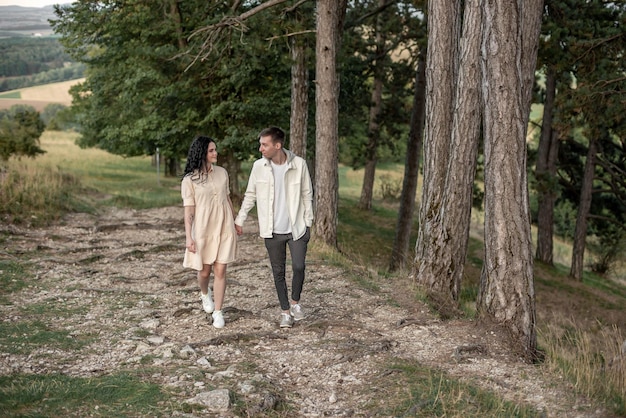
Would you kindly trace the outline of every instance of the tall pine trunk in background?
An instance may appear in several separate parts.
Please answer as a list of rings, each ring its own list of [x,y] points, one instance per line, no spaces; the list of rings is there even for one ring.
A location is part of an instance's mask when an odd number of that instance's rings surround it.
[[[532,245],[526,163],[526,136],[543,4],[542,0],[519,0],[512,2],[483,0],[482,89],[484,108],[485,174],[485,255],[477,304],[478,313],[481,320],[505,326],[512,336],[515,349],[528,360],[534,360],[537,354],[535,297],[534,288]]]
[[[584,255],[586,243],[586,237],[588,225],[588,218],[592,202],[593,184],[595,172],[596,157],[598,146],[596,137],[597,133],[592,133],[589,140],[589,145],[585,165],[580,198],[577,215],[572,253],[572,259],[570,271],[570,276],[577,280],[582,280],[582,275],[584,267]]]
[[[541,134],[538,147],[535,176],[537,183],[538,203],[536,259],[552,266],[553,260],[554,208],[557,197],[557,189],[558,181],[556,177],[556,165],[558,153],[558,138],[557,133],[553,126],[553,119],[556,91],[556,70],[552,65],[548,70],[546,76],[546,94],[542,122]]]
[[[395,234],[390,263],[389,267],[390,271],[395,271],[406,266],[409,255],[411,229],[413,222],[416,196],[419,174],[420,155],[421,153],[425,113],[425,72],[426,64],[425,51],[421,51],[419,56],[416,74],[412,109],[410,121],[410,127],[407,145],[403,182]]]
[[[368,141],[365,152],[365,166],[360,199],[358,205],[360,209],[367,210],[371,209],[373,194],[378,148],[380,140],[380,117],[382,110],[382,102],[384,69],[386,50],[385,42],[386,37],[382,27],[384,18],[382,13],[379,13],[376,20],[375,51],[373,70],[374,75],[370,103],[368,129]],[[386,0],[379,0],[379,7],[384,7]]]
[[[336,57],[340,46],[341,34],[346,8],[346,0],[317,0],[316,66],[316,148],[315,171],[315,227],[316,237],[332,247],[337,247],[338,197],[338,110],[339,80],[337,69]]]

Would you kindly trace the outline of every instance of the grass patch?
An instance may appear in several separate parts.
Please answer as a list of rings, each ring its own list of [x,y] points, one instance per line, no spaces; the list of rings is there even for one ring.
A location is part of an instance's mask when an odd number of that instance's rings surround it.
[[[543,415],[531,407],[510,402],[489,391],[483,390],[471,384],[462,382],[450,377],[446,373],[422,366],[415,362],[407,361],[400,361],[388,367],[383,378],[384,384],[378,385],[384,393],[378,393],[372,407],[375,411],[372,416],[449,417],[466,417],[470,416],[491,417],[538,417]],[[399,399],[403,399],[399,404],[395,401]]]
[[[1,94],[0,95],[0,99],[21,99],[21,92],[19,91],[13,91]]]
[[[169,396],[161,390],[158,385],[144,382],[130,374],[119,374],[94,378],[77,378],[58,374],[42,375],[20,375],[0,376],[0,415],[5,416],[94,416],[99,417],[116,416],[120,417],[131,416],[171,416],[174,406],[169,401]]]
[[[545,366],[552,372],[565,375],[572,384],[574,390],[578,393],[601,402],[618,416],[626,416],[626,360],[622,351],[624,337],[617,326],[605,326],[598,324],[599,329],[594,331],[587,330],[583,324],[578,323],[576,319],[571,319],[568,324],[560,325],[549,323],[538,331],[540,345],[545,349],[547,354]]]
[[[60,218],[62,214],[71,211],[89,211],[89,207],[79,197],[82,193],[78,179],[74,176],[43,165],[37,165],[32,161],[9,161],[7,172],[0,179],[0,213],[4,221],[19,224],[26,224],[36,226],[44,225]]]
[[[0,322],[0,348],[3,353],[23,354],[27,354],[31,353],[35,350],[45,347],[47,349],[57,349],[69,351],[77,350],[93,341],[94,337],[87,335],[72,336],[68,330],[64,330],[54,329],[49,325],[40,320],[26,320],[28,321],[10,322]]]
[[[157,173],[150,157],[140,157],[126,158],[110,154],[100,149],[80,149],[75,143],[77,133],[45,131],[41,138],[41,148],[47,152],[36,159],[9,160],[6,173],[0,179],[0,214],[6,221],[19,224],[43,225],[59,219],[66,212],[83,212],[94,213],[99,206],[114,206],[141,209],[176,205],[181,203],[179,187],[180,179],[164,177],[161,173]]]
[[[339,221],[337,235],[340,251],[346,255],[355,264],[363,266],[371,266],[381,270],[386,270],[390,261],[395,232],[397,213],[397,205],[381,204],[373,206],[371,210],[362,210],[357,208],[358,199],[339,197]],[[413,246],[416,237],[415,232],[411,239]]]
[[[25,279],[25,277],[29,274],[28,269],[25,264],[7,260],[0,260],[0,305],[6,305],[11,303],[8,297],[11,293],[19,291],[27,286]]]

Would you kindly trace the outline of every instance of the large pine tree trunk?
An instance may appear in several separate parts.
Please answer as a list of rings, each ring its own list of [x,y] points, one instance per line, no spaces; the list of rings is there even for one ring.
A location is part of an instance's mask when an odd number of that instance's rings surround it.
[[[459,67],[455,88],[456,88],[454,109],[445,182],[439,206],[431,219],[430,242],[424,249],[423,257],[417,277],[419,282],[433,293],[439,294],[434,299],[441,304],[439,308],[440,312],[447,307],[452,315],[456,309],[466,256],[469,233],[473,186],[480,131],[480,71],[481,13],[478,0],[467,0],[465,4],[463,34],[460,44]]]
[[[453,300],[458,301],[466,257],[470,230],[473,188],[480,135],[480,54],[482,14],[478,0],[466,0],[465,6],[463,34],[460,46],[460,56],[453,126],[451,137],[450,157],[444,198],[440,211],[440,217],[442,224],[437,240],[442,243],[448,242],[437,263],[439,268],[430,272],[448,288]]]
[[[556,164],[558,151],[558,139],[552,125],[556,87],[556,70],[552,67],[548,69],[546,80],[546,92],[541,133],[538,149],[535,175],[537,183],[538,203],[537,240],[536,258],[540,261],[553,265],[553,241],[554,207],[557,196]]]
[[[426,116],[424,133],[423,184],[421,204],[419,217],[420,221],[414,261],[412,268],[412,274],[422,286],[437,293],[449,293],[450,291],[437,277],[432,275],[431,263],[437,262],[435,254],[439,250],[442,243],[437,241],[441,226],[440,212],[444,191],[449,158],[454,102],[454,95],[457,78],[458,48],[459,32],[461,17],[461,0],[428,2],[428,40],[426,78]]]
[[[597,141],[594,135],[590,140],[584,171],[583,181],[578,209],[572,253],[572,261],[570,271],[570,276],[577,280],[582,280],[582,275],[584,267],[584,256],[588,223],[588,218],[592,202],[593,184],[595,169],[597,149]]]
[[[541,19],[542,2],[535,0],[519,0],[512,5],[507,2],[483,2],[483,34],[481,67],[483,75],[482,90],[484,106],[485,170],[485,256],[477,304],[480,319],[504,325],[513,337],[516,348],[530,361],[536,358],[536,318],[531,234],[526,165],[526,134],[532,86],[525,85],[533,78],[524,72],[534,72],[534,65],[529,65],[525,60],[536,62],[536,48],[527,36],[537,44],[539,32],[535,19]]]
[[[360,198],[358,205],[359,209],[369,210],[372,204],[375,175],[377,160],[377,155],[380,133],[380,116],[382,109],[382,100],[384,67],[385,43],[386,37],[382,27],[383,21],[383,16],[380,12],[377,17],[376,32],[376,48],[374,62],[374,72],[373,86],[371,94],[368,128],[368,143],[366,147],[365,162],[365,167]],[[379,0],[379,7],[383,7],[386,0]]]
[[[315,227],[316,237],[333,247],[337,247],[338,177],[338,106],[339,84],[336,62],[336,57],[340,42],[340,33],[346,6],[346,0],[317,0],[316,75],[316,139],[315,198],[316,214]]]
[[[402,190],[400,200],[395,235],[389,269],[393,271],[404,267],[408,258],[410,243],[410,238],[419,173],[419,165],[425,114],[424,110],[425,102],[425,71],[426,65],[424,52],[420,52],[416,74],[412,110],[410,121],[410,129],[408,139]]]
[[[291,78],[292,84],[291,95],[290,134],[290,150],[299,156],[306,159],[307,136],[308,114],[308,70],[306,64],[306,48],[302,41],[294,37],[291,44],[292,59]]]

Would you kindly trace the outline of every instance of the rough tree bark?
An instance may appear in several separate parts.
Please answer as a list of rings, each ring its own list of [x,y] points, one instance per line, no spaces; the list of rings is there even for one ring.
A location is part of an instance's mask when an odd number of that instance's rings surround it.
[[[457,79],[458,45],[461,17],[461,0],[428,2],[428,39],[426,67],[426,116],[424,133],[423,182],[419,221],[418,236],[411,275],[424,287],[433,291],[449,293],[449,290],[439,288],[440,282],[430,274],[428,264],[437,261],[432,259],[433,251],[437,250],[434,243],[440,227],[439,210],[441,208],[448,166],[453,116],[455,87]]]
[[[291,92],[290,136],[290,150],[299,156],[306,159],[307,136],[308,114],[308,70],[306,64],[306,47],[301,40],[294,37],[291,42],[292,65],[291,70],[291,79],[292,83]]]
[[[410,238],[419,174],[420,153],[422,146],[423,131],[425,114],[424,110],[425,104],[425,72],[426,64],[424,50],[419,54],[416,74],[412,110],[410,121],[410,129],[408,139],[402,190],[394,240],[389,268],[392,272],[405,267],[408,258],[410,243]]]
[[[532,246],[526,164],[526,135],[534,69],[543,1],[533,0],[519,0],[512,2],[481,0],[483,5],[483,35],[481,65],[484,112],[483,118],[485,149],[485,254],[477,305],[480,320],[504,325],[511,334],[513,347],[528,360],[536,359],[536,316],[534,286]]]
[[[429,245],[425,246],[417,276],[419,283],[427,289],[441,314],[449,315],[455,314],[467,250],[472,202],[472,195],[480,130],[480,92],[479,85],[480,77],[481,13],[478,0],[467,0],[463,17],[463,35],[460,40],[460,49],[458,65],[458,73],[455,84],[454,105],[448,149],[448,159],[445,166],[445,180],[441,194],[438,207],[433,208],[430,223]]]
[[[339,81],[336,64],[336,57],[340,44],[340,35],[344,19],[347,0],[317,0],[316,72],[316,148],[315,171],[315,200],[316,214],[315,227],[316,237],[332,247],[337,247],[338,179],[338,107]]]
[[[437,264],[429,264],[435,267],[429,271],[429,275],[440,282],[439,289],[446,289],[453,300],[458,301],[467,253],[470,229],[473,189],[480,136],[480,55],[482,14],[478,0],[466,0],[463,21],[463,34],[460,45],[459,72],[457,82],[454,117],[451,135],[451,143],[444,197],[439,212],[441,225],[436,241],[443,244],[439,252],[432,255],[438,257]]]

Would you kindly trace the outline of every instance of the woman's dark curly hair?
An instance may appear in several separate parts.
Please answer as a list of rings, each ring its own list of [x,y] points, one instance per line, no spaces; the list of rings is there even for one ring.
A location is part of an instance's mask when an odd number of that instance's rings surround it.
[[[191,174],[193,180],[205,180],[208,173],[207,160],[207,153],[209,145],[212,142],[216,144],[215,140],[206,136],[197,136],[193,141],[189,148],[186,165],[182,176],[183,178]]]

